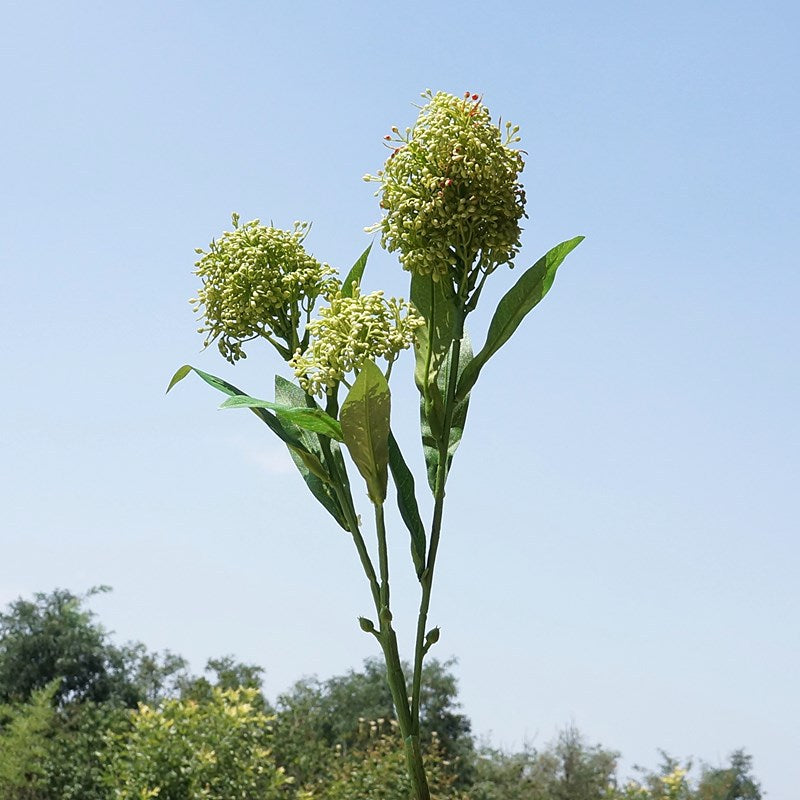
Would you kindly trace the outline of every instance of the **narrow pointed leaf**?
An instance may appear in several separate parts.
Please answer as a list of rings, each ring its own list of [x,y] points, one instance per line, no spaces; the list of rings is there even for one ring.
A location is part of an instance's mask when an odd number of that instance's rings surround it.
[[[374,504],[380,505],[385,501],[388,478],[388,445],[390,421],[390,394],[387,381],[378,366],[373,361],[366,361],[340,409],[340,419],[345,443],[352,458],[367,485],[368,495]]]
[[[185,378],[193,369],[190,365],[182,365],[175,373],[171,379],[165,393],[167,393],[179,382]]]
[[[475,383],[481,370],[489,359],[511,336],[524,318],[545,296],[553,284],[557,270],[568,254],[578,246],[585,237],[579,236],[557,245],[525,272],[520,277],[516,283],[501,299],[489,326],[486,342],[460,378],[456,398],[463,399]]]
[[[338,441],[343,441],[341,427],[339,423],[320,408],[299,407],[289,406],[242,395],[232,397],[221,404],[220,408],[263,408],[268,409],[276,413],[280,419],[290,421],[300,428],[317,433],[323,434]]]
[[[329,513],[343,530],[349,531],[350,529],[335,493],[330,486],[330,479],[323,480],[311,466],[321,462],[311,460],[308,453],[289,447],[291,457],[312,494]]]
[[[222,379],[212,375],[190,365],[183,365],[174,375],[167,390],[168,391],[177,383],[192,371],[208,384],[219,391],[229,396],[247,396],[247,394],[233,385]],[[289,446],[297,446],[303,448],[302,444],[296,435],[289,433],[279,419],[266,408],[254,407],[250,409],[280,438]]]
[[[287,406],[299,407],[304,404],[313,404],[309,407],[316,407],[315,401],[311,398],[296,384],[276,374],[275,379],[275,398],[277,403]],[[336,465],[336,469],[345,487],[349,492],[349,484],[346,467],[338,442],[334,440],[329,443],[329,448]],[[319,438],[314,432],[298,429],[298,433],[303,443],[309,451],[315,454],[321,459],[323,455]]]
[[[404,459],[394,435],[390,431],[389,438],[389,467],[396,487],[398,508],[411,537],[411,552],[417,575],[420,578],[425,567],[426,551],[426,537],[425,528],[421,518],[415,493],[414,478]]]
[[[318,435],[314,432],[295,427],[288,419],[285,424],[289,430],[295,432],[303,443],[306,452],[289,447],[290,455],[312,494],[346,532],[350,530],[340,503],[332,484],[332,480],[322,462],[324,458]],[[307,396],[302,389],[281,376],[275,375],[275,398],[278,405],[296,407],[307,400]],[[340,475],[344,475],[344,462],[337,441],[330,441],[330,448],[333,456],[339,466]],[[317,469],[318,464],[323,473]]]
[[[301,462],[304,467],[324,484],[331,485],[331,479],[321,461],[318,457],[304,449],[299,448],[287,445],[293,460],[296,464]]]
[[[353,297],[353,284],[360,287],[360,284],[372,245],[372,242],[370,244],[355,263],[345,278],[342,284],[342,288],[341,292],[344,297]]]
[[[421,432],[429,482],[432,489],[435,483],[438,460],[439,441],[443,435],[446,384],[440,380],[442,367],[449,358],[456,327],[457,311],[454,298],[443,281],[436,282],[429,276],[414,275],[411,280],[411,301],[425,320],[425,325],[418,330],[415,342],[415,382],[420,393]]]
[[[469,402],[469,393],[462,399],[455,398],[455,406],[451,423],[448,447],[448,470],[453,456],[462,438],[465,425]],[[456,385],[473,360],[473,354],[470,337],[465,330],[460,344],[459,361]],[[442,372],[441,380],[444,387],[449,379],[450,367],[450,359],[448,359]]]
[[[278,416],[282,419],[288,419],[298,426],[306,430],[325,435],[339,442],[343,442],[343,436],[340,423],[321,409],[301,409],[293,408],[287,411],[278,411]]]
[[[342,510],[330,487],[330,477],[322,463],[321,452],[315,452],[306,437],[317,436],[310,433],[306,434],[287,419],[280,420],[265,408],[251,407],[251,409],[288,447],[292,458],[312,492],[343,529],[349,530]],[[224,380],[186,364],[175,373],[167,391],[193,371],[208,384],[231,397],[248,397],[244,392]],[[302,390],[298,388],[299,393],[304,396]]]
[[[455,334],[456,310],[454,299],[448,291],[443,281],[436,282],[429,276],[414,275],[411,280],[410,300],[425,320],[425,326],[419,329],[415,343],[415,381],[421,393],[427,397],[429,392],[435,389],[438,371],[448,353]]]
[[[436,480],[438,471],[441,433],[437,433],[431,424],[432,415],[430,409],[426,410],[423,399],[420,406],[423,447],[429,485],[432,491],[436,493]],[[463,399],[456,399],[451,422],[447,448],[446,478],[452,463],[453,456],[462,439],[469,403],[469,394]],[[459,352],[458,381],[469,368],[473,358],[470,338],[465,330],[460,345]],[[442,395],[446,394],[451,368],[451,353],[448,354],[437,376],[437,384]]]

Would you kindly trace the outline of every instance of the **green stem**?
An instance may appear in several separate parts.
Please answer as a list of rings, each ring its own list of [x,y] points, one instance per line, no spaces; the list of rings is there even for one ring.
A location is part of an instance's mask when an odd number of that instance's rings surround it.
[[[408,689],[398,651],[396,634],[389,621],[382,620],[380,638],[387,669],[387,680],[396,710],[405,753],[408,772],[412,785],[415,800],[430,800],[430,793],[423,763],[419,733],[415,732],[408,699]]]
[[[319,437],[324,459],[331,475],[332,484],[349,526],[365,573],[369,582],[379,622],[380,631],[378,638],[382,648],[387,669],[387,680],[396,710],[398,722],[403,740],[408,773],[412,784],[415,800],[431,800],[423,762],[418,726],[414,724],[409,701],[407,684],[399,654],[396,634],[391,624],[387,537],[383,504],[375,505],[375,516],[379,553],[380,585],[363,538],[349,487],[332,452],[330,441],[324,436]]]
[[[381,611],[381,593],[374,567],[361,532],[351,493],[345,489],[345,481],[340,473],[338,465],[331,451],[330,441],[322,434],[319,439],[332,481],[332,485],[344,513],[363,568],[370,585],[376,612],[379,616]]]
[[[450,368],[446,390],[443,427],[439,448],[434,497],[434,505],[429,548],[425,569],[420,579],[422,592],[416,632],[414,665],[412,684],[412,707],[411,712],[414,732],[418,737],[420,728],[420,704],[422,669],[425,652],[425,636],[434,572],[440,537],[443,514],[449,454],[449,441],[455,407],[454,400],[457,384],[461,341],[464,333],[464,312],[459,310],[451,349]]]
[[[338,463],[333,455],[330,439],[323,435],[319,435],[319,440],[323,455],[323,459],[328,468],[333,488],[345,516],[364,571],[369,583],[376,611],[379,616],[381,607],[380,596],[380,590],[372,561],[360,530],[360,524],[350,490],[346,474],[346,467],[343,475],[340,471]],[[306,394],[306,405],[311,408],[318,408],[317,404],[313,397]]]
[[[383,504],[375,504],[375,519],[379,552],[380,584],[380,640],[384,654],[387,670],[387,680],[397,713],[399,726],[403,740],[408,771],[414,791],[415,800],[429,800],[430,794],[425,773],[420,744],[419,733],[415,728],[409,704],[408,689],[399,654],[396,634],[391,624],[388,552],[384,510]]]
[[[345,489],[345,484],[331,450],[330,443],[324,436],[320,436],[324,457],[330,470],[333,486],[347,519],[365,573],[369,581],[380,626],[379,638],[387,668],[387,680],[396,710],[403,740],[408,772],[411,780],[416,800],[430,800],[430,794],[425,774],[418,732],[415,733],[409,704],[407,684],[400,660],[396,634],[391,625],[391,613],[389,607],[388,549],[383,505],[375,507],[376,528],[378,533],[379,553],[380,585],[358,524],[351,493]]]
[[[378,542],[379,553],[380,585],[380,596],[382,608],[382,614],[384,608],[388,611],[390,607],[390,596],[388,562],[388,553],[385,521],[383,504],[375,504],[375,519]]]

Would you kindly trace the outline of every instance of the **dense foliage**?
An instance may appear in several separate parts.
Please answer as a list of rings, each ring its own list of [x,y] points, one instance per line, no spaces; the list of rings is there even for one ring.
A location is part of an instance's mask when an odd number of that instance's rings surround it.
[[[4,800],[230,800],[407,800],[410,789],[384,666],[377,659],[367,661],[362,669],[329,679],[303,678],[271,704],[262,693],[261,668],[226,657],[209,660],[205,676],[191,676],[183,659],[171,654],[152,654],[141,643],[118,647],[86,607],[86,597],[60,590],[12,603],[0,617],[0,776],[0,797]],[[656,771],[640,770],[635,780],[622,781],[618,774],[618,753],[588,743],[571,727],[546,748],[506,752],[475,744],[467,717],[460,711],[452,662],[428,662],[421,710],[430,734],[423,744],[432,795],[440,800],[760,800],[762,794],[747,753],[736,750],[724,766],[702,765],[695,779],[687,766],[666,756]]]

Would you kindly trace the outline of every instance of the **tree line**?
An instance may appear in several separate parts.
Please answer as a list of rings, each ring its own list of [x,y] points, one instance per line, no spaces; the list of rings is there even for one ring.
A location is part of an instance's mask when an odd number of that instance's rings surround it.
[[[263,693],[262,668],[227,656],[210,659],[202,676],[193,674],[184,658],[170,652],[152,653],[143,643],[116,644],[87,605],[92,596],[108,589],[102,586],[79,596],[63,589],[12,602],[0,615],[0,797],[4,800],[383,800],[407,800],[411,789],[397,740],[399,733],[383,664],[369,659],[361,669],[328,679],[304,678],[271,701]],[[526,746],[514,753],[479,744],[459,703],[452,661],[427,663],[420,708],[428,735],[423,745],[433,796],[441,800],[760,800],[762,793],[747,752],[737,749],[723,765],[700,764],[696,770],[664,753],[656,769],[639,769],[628,780],[619,775],[619,753],[588,741],[572,726],[562,731],[554,742],[540,749]]]

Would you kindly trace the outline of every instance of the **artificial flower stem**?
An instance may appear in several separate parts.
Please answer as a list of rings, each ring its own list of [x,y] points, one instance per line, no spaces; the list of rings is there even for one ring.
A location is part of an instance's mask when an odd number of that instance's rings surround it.
[[[425,635],[432,588],[434,570],[440,537],[443,514],[448,465],[450,432],[453,420],[461,343],[464,333],[464,311],[460,311],[456,321],[455,336],[452,343],[448,385],[446,389],[444,423],[439,445],[439,456],[435,486],[434,505],[428,554],[420,581],[422,592],[416,632],[415,653],[412,686],[412,721],[415,733],[419,735],[420,721],[420,700],[423,658],[425,654]]]
[[[382,608],[389,610],[390,606],[389,572],[388,561],[388,553],[385,520],[384,509],[384,503],[374,504],[375,514],[375,520],[378,542],[379,558],[380,580],[380,597]]]
[[[364,571],[369,583],[376,611],[380,616],[381,606],[381,598],[380,589],[374,567],[361,532],[357,514],[356,514],[351,494],[345,487],[345,481],[341,475],[336,461],[333,457],[330,446],[330,441],[324,436],[320,436],[320,442],[325,460],[332,478],[332,485],[344,513]]]
[[[400,729],[403,740],[408,772],[413,787],[415,800],[429,800],[430,795],[423,763],[419,737],[419,732],[415,727],[409,704],[407,683],[399,655],[396,634],[391,624],[388,554],[384,509],[383,503],[374,505],[379,554],[381,608],[379,613],[380,629],[380,640],[383,648],[387,669],[387,679],[397,712]]]

